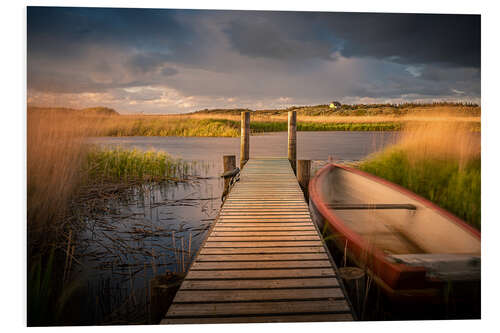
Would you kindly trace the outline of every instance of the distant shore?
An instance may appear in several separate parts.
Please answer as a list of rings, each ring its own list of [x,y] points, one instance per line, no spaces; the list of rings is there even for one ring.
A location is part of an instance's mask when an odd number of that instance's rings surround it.
[[[404,129],[407,124],[434,122],[449,122],[464,123],[472,131],[479,132],[481,127],[480,119],[481,109],[479,105],[455,103],[436,103],[434,104],[403,104],[399,105],[383,104],[359,105],[343,105],[337,108],[331,108],[327,105],[307,106],[270,110],[225,109],[203,110],[191,113],[176,115],[141,115],[137,114],[123,115],[112,109],[100,107],[85,109],[51,108],[29,107],[28,114],[41,114],[57,117],[71,117],[83,126],[90,126],[94,135],[99,136],[188,136],[211,137],[238,137],[240,133],[240,114],[244,111],[251,111],[251,133],[279,132],[287,130],[287,111],[296,110],[298,122],[297,131],[398,131]]]

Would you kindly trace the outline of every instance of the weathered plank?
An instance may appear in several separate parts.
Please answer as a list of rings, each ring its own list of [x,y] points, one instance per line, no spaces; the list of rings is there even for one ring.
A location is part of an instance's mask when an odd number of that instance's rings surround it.
[[[316,230],[307,230],[293,231],[289,230],[285,231],[274,231],[276,230],[268,231],[261,229],[257,231],[250,231],[246,230],[240,231],[235,231],[234,229],[230,230],[222,230],[218,229],[213,231],[211,235],[213,236],[226,237],[235,236],[239,237],[244,236],[257,236],[261,235],[268,236],[299,236],[312,235],[317,236]]]
[[[285,268],[289,269],[312,268],[327,268],[331,265],[328,259],[324,260],[314,260],[310,259],[306,260],[285,260],[275,261],[267,260],[257,261],[259,259],[254,258],[255,261],[245,261],[249,258],[241,258],[242,261],[225,261],[215,262],[197,261],[193,263],[190,269],[193,270],[228,270],[233,269],[237,270],[258,269],[278,269]]]
[[[209,261],[259,261],[261,262],[265,261],[288,260],[327,260],[329,259],[326,253],[322,252],[314,253],[305,253],[302,252],[298,253],[283,253],[261,254],[203,254],[203,253],[198,256],[196,262]],[[235,253],[233,251],[229,253]]]
[[[226,323],[269,323],[292,322],[323,322],[344,321],[348,321],[352,320],[352,315],[349,313],[333,313],[329,314],[306,314],[302,315],[296,314],[287,315],[283,314],[279,315],[244,316],[229,316],[207,317],[185,318],[168,318],[162,320],[161,324],[203,324]]]
[[[236,293],[230,293],[218,290],[211,290],[202,292],[190,290],[182,290],[178,292],[175,302],[180,303],[197,302],[195,303],[208,302],[223,302],[246,301],[258,301],[281,300],[315,299],[343,298],[342,290],[338,288],[321,288],[307,289],[303,288],[301,289],[281,289],[259,290],[240,290]]]
[[[223,280],[219,279],[211,280],[185,280],[180,289],[212,290],[217,290],[221,289],[228,290],[253,289],[269,289],[292,288],[309,288],[332,287],[339,286],[338,280],[334,277],[321,277],[319,278],[306,278],[274,279],[252,280]]]
[[[316,240],[320,240],[319,235],[291,236],[284,235],[280,236],[237,236],[233,237],[229,236],[214,235],[210,235],[207,240],[209,242],[242,242],[265,241],[303,241]]]
[[[320,241],[265,241],[243,242],[231,242],[207,241],[204,247],[208,248],[227,247],[235,248],[242,247],[251,247],[255,248],[262,247],[291,247],[295,246],[297,247],[302,246],[306,247],[315,246],[321,246],[323,243]]]
[[[325,253],[325,250],[323,246],[317,246],[313,247],[273,247],[253,248],[249,247],[245,248],[209,248],[205,247],[200,250],[200,255],[209,254],[259,254],[259,255],[272,253],[276,254],[309,253]]]
[[[257,279],[280,278],[298,278],[302,277],[306,278],[313,277],[335,277],[335,271],[331,268],[303,268],[301,269],[272,269],[250,270],[224,270],[202,271],[190,270],[185,279],[187,280],[204,279]]]
[[[207,316],[230,315],[249,315],[262,314],[309,313],[322,313],[345,312],[349,312],[350,308],[345,300],[339,300],[330,299],[326,300],[309,300],[278,302],[271,302],[217,303],[218,304],[197,303],[193,304],[173,303],[169,310],[169,316]]]

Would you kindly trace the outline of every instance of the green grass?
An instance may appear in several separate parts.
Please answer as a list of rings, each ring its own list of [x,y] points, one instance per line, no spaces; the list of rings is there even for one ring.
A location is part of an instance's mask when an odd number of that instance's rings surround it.
[[[150,151],[145,152],[137,150],[127,150],[122,148],[112,149],[106,149],[94,147],[88,153],[85,168],[90,183],[113,182],[124,182],[132,180],[140,180],[149,181],[154,180],[183,179],[188,174],[191,165],[187,162],[173,158],[167,154],[162,152]]]
[[[239,136],[239,131],[240,123],[235,121],[220,119],[170,119],[166,121],[160,118],[152,118],[150,119],[133,119],[129,121],[117,122],[100,133],[104,136],[187,136],[210,137],[235,137]]]
[[[400,185],[426,198],[456,215],[477,229],[481,229],[481,158],[471,160],[461,167],[457,160],[436,158],[423,160],[411,161],[407,152],[401,149],[394,147],[373,156],[360,164],[360,169]]]
[[[317,122],[319,123],[311,122],[297,122],[297,131],[393,131],[400,130],[402,125],[401,123],[390,122],[370,123],[335,123]],[[254,121],[250,123],[251,130],[255,133],[287,131],[287,122],[273,122]]]

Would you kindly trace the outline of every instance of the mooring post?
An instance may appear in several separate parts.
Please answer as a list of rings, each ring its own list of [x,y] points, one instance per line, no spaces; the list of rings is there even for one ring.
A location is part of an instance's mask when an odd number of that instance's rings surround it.
[[[236,159],[235,155],[224,155],[223,158],[223,163],[224,173],[236,169]],[[223,193],[227,195],[228,190],[231,179],[231,177],[226,177],[228,178],[224,178],[224,191]]]
[[[310,177],[311,161],[312,160],[298,160],[297,163],[297,178],[300,185],[303,191],[306,201],[307,203],[308,201],[308,186]]]
[[[248,161],[249,157],[250,130],[250,112],[246,111],[241,113],[241,140],[240,163],[240,168],[241,170],[247,161]]]
[[[296,111],[289,111],[288,114],[288,159],[294,172],[295,174],[296,172],[296,151],[297,153],[296,144]]]

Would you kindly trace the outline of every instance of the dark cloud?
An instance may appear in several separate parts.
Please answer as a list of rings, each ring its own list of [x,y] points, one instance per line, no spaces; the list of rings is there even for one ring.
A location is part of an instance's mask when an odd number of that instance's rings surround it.
[[[158,102],[158,110],[172,110],[181,104],[200,108],[241,102],[246,107],[266,107],[262,103],[314,104],[336,99],[349,98],[350,102],[365,98],[376,100],[405,98],[409,96],[436,98],[452,96],[480,98],[480,16],[468,15],[362,14],[358,13],[173,10],[94,8],[28,7],[27,41],[28,57],[28,90],[31,96],[41,96],[33,92],[70,95],[89,92],[97,95],[109,93],[113,96],[113,103],[135,105],[145,102],[151,111]]]
[[[317,15],[322,19],[327,21],[337,35],[345,41],[341,54],[348,57],[365,57],[390,58],[396,62],[407,64],[416,64],[439,63],[453,66],[474,67],[480,67],[480,15],[442,15],[420,14],[372,14],[350,13],[333,13]]]
[[[251,12],[247,12],[236,16],[234,20],[230,22],[228,27],[224,30],[228,35],[233,47],[243,54],[252,57],[265,57],[285,60],[290,59],[302,60],[310,58],[314,58],[333,59],[331,53],[335,47],[329,42],[324,40],[322,34],[318,34],[313,27],[305,25],[308,23],[295,13]]]
[[[308,12],[304,13],[284,12],[247,12],[236,16],[227,32],[234,48],[245,55],[275,58],[296,58],[318,57],[326,59],[332,59],[332,52],[339,51],[342,56],[351,57],[370,57],[388,60],[404,64],[417,64],[438,63],[454,66],[480,67],[480,15],[387,14],[371,13],[320,13]]]

